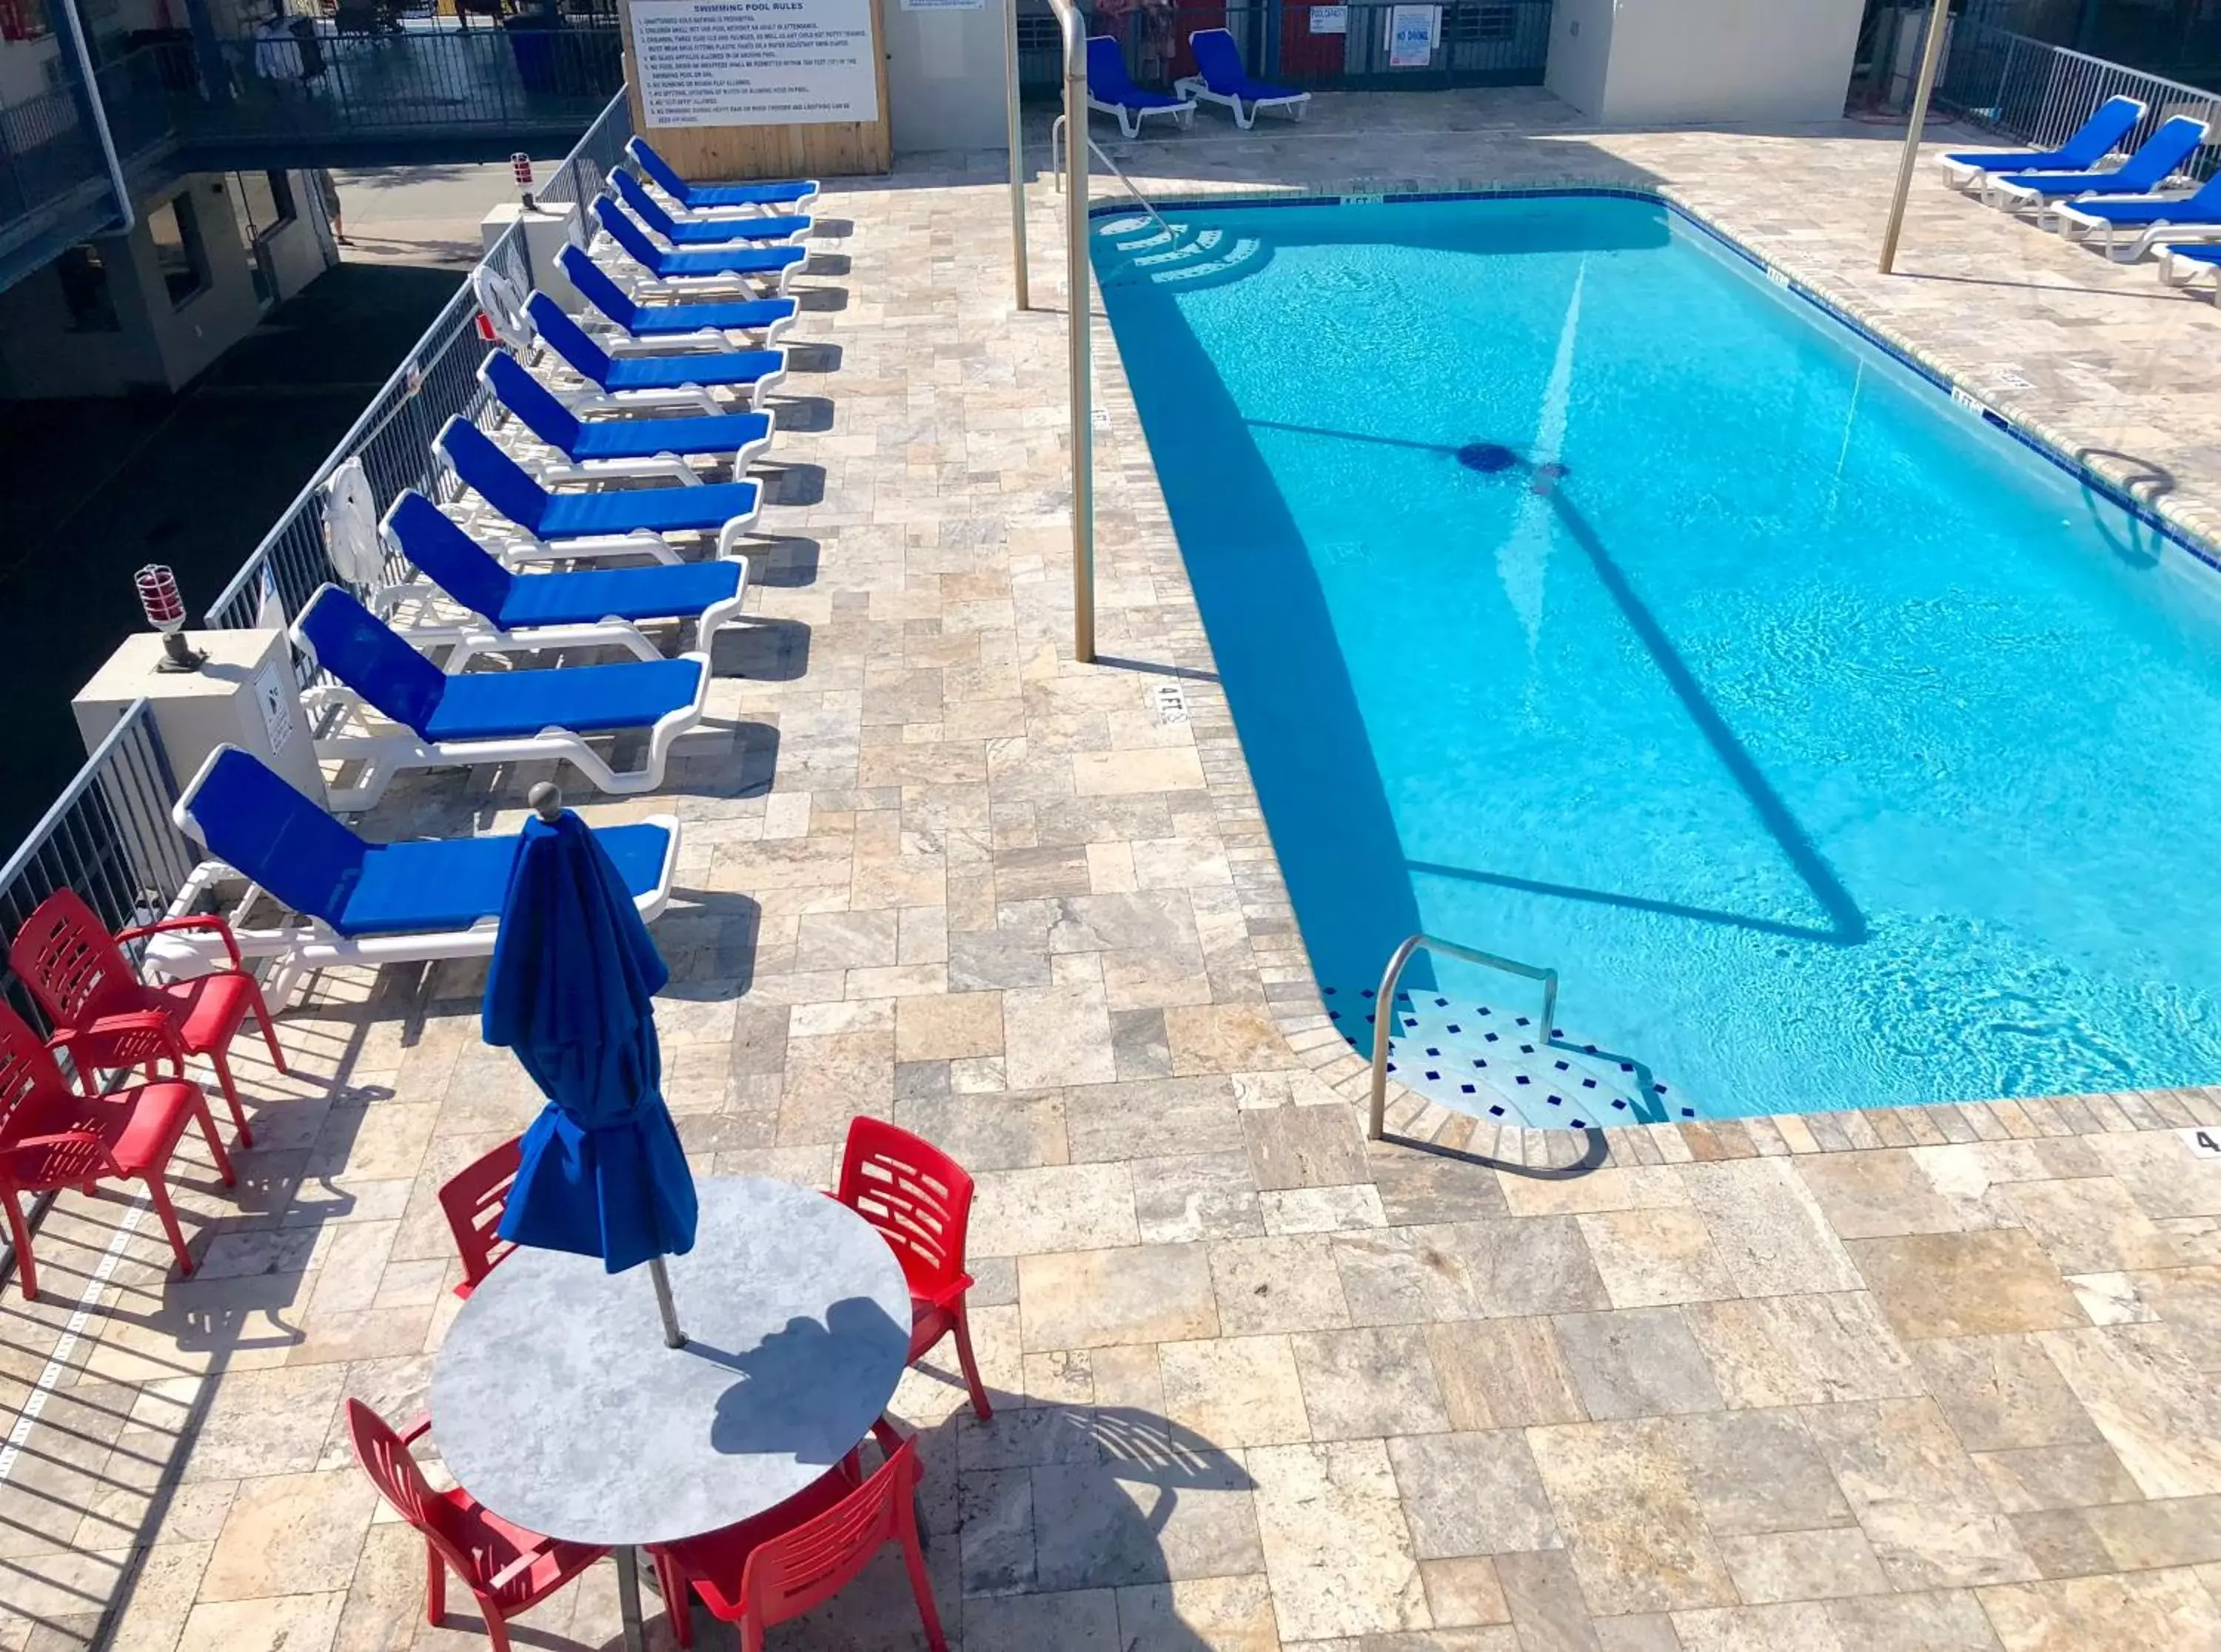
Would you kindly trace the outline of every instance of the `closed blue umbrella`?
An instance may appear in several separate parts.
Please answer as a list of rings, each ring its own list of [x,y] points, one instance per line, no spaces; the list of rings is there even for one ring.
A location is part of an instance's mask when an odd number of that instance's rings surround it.
[[[527,823],[508,887],[484,1001],[482,1032],[487,1044],[510,1047],[550,1101],[523,1135],[520,1165],[497,1231],[514,1243],[601,1257],[610,1274],[649,1262],[671,1346],[682,1343],[661,1257],[690,1250],[695,1240],[698,1203],[690,1170],[660,1088],[660,1061],[651,996],[668,975],[621,876],[585,824],[562,807],[557,789],[542,782],[530,796],[537,818]]]

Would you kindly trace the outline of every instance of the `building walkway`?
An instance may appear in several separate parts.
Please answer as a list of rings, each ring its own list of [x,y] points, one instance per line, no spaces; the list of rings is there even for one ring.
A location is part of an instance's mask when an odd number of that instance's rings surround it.
[[[1071,663],[1060,313],[1010,315],[1004,190],[983,166],[828,190],[774,451],[754,627],[723,640],[712,705],[730,746],[679,763],[664,795],[585,805],[602,821],[672,809],[686,822],[679,895],[655,933],[674,973],[661,1013],[668,1094],[698,1169],[829,1182],[848,1119],[869,1113],[934,1138],[977,1172],[975,1331],[998,1416],[980,1425],[942,1363],[905,1380],[894,1410],[923,1440],[934,1582],[963,1652],[2049,1652],[2221,1648],[2221,1165],[2193,1159],[2176,1127],[2221,1121],[2221,1094],[2189,1092],[1675,1126],[1545,1138],[1398,1107],[1408,1143],[1367,1147],[1350,1103],[1355,1068],[1319,1009],[1108,330],[1100,327],[1102,664]],[[375,1652],[484,1645],[470,1619],[421,1624],[422,1550],[348,1462],[337,1418],[348,1394],[404,1418],[421,1404],[459,1275],[434,1189],[529,1118],[537,1100],[510,1057],[479,1044],[473,967],[328,977],[282,1027],[299,1071],[285,1080],[239,1050],[259,1136],[235,1194],[203,1174],[184,1204],[202,1268],[181,1281],[120,1197],[65,1198],[40,1239],[51,1300],[0,1297],[0,1381],[19,1421],[0,1460],[0,1649],[79,1646],[105,1624],[120,1652]],[[1729,230],[2112,462],[2162,476],[2186,515],[2221,502],[2213,309],[1921,184],[1900,281],[1867,273],[1895,152],[1866,128],[1783,134],[1590,135],[1539,94],[1327,99],[1305,128],[1129,146],[1145,187],[1573,178],[1667,182]],[[774,1647],[892,1649],[920,1639],[892,1560]],[[537,771],[443,776],[392,798],[378,828],[514,823]],[[615,1647],[614,1582],[603,1567],[528,1619],[520,1645]],[[1037,301],[1056,305],[1055,196],[1034,196]],[[1167,680],[1186,695],[1185,723],[1154,709]]]

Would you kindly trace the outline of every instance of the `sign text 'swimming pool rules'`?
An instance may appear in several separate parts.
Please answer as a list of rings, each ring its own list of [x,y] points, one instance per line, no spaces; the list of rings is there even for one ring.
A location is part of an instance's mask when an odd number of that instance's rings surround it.
[[[631,41],[645,122],[651,128],[867,122],[879,118],[876,65],[873,61],[870,0],[633,0],[630,9]]]

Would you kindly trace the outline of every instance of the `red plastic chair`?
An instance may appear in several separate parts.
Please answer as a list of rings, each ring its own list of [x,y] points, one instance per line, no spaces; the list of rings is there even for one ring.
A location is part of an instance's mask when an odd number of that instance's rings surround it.
[[[214,915],[184,916],[126,930],[112,938],[80,896],[65,888],[47,898],[17,932],[9,960],[56,1027],[52,1044],[68,1051],[89,1090],[97,1068],[145,1066],[151,1078],[157,1061],[169,1059],[182,1077],[186,1057],[205,1056],[213,1066],[244,1146],[252,1146],[251,1134],[228,1062],[227,1048],[250,1013],[256,1018],[278,1072],[288,1071],[260,984],[246,969],[229,925]],[[188,930],[213,931],[228,954],[229,967],[160,987],[143,984],[122,951],[123,942]]]
[[[916,1448],[882,1421],[873,1430],[891,1454],[876,1472],[858,1484],[854,1454],[810,1489],[761,1516],[725,1530],[653,1549],[679,1646],[693,1644],[688,1586],[716,1618],[737,1625],[741,1652],[760,1652],[767,1629],[811,1611],[848,1585],[890,1541],[900,1543],[931,1652],[948,1652],[926,1571],[914,1506],[919,1475]]]
[[[974,1186],[971,1175],[940,1149],[914,1135],[873,1118],[858,1117],[850,1123],[836,1198],[876,1227],[897,1253],[912,1296],[913,1329],[909,1360],[912,1364],[953,1331],[963,1375],[976,1413],[984,1421],[993,1414],[977,1369],[968,1328],[966,1296],[975,1281],[964,1271],[967,1231]]]
[[[490,1150],[441,1186],[438,1197],[454,1237],[466,1277],[455,1288],[455,1294],[466,1299],[498,1262],[516,1248],[513,1244],[499,1239],[496,1231],[521,1161],[521,1136]]]
[[[98,1180],[141,1179],[146,1182],[183,1275],[191,1275],[192,1265],[163,1175],[166,1167],[189,1123],[197,1119],[225,1185],[233,1184],[235,1175],[199,1087],[181,1080],[155,1080],[104,1095],[85,1096],[72,1091],[46,1043],[13,1010],[0,1003],[0,1186],[24,1297],[37,1300],[36,1270],[21,1196],[76,1186],[89,1191]]]
[[[510,1652],[505,1621],[532,1608],[609,1552],[604,1548],[546,1538],[500,1518],[460,1489],[433,1492],[413,1458],[408,1444],[429,1431],[429,1419],[420,1421],[403,1436],[358,1399],[347,1401],[347,1430],[354,1456],[385,1500],[427,1540],[426,1621],[437,1628],[446,1617],[447,1573],[451,1568],[472,1592],[495,1652]]]

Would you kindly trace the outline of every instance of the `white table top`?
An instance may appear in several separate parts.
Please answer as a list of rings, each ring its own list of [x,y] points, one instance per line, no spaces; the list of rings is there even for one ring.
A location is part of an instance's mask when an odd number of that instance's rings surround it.
[[[438,1356],[429,1393],[434,1442],[459,1482],[494,1513],[549,1537],[614,1546],[674,1540],[716,1530],[767,1509],[810,1485],[854,1447],[885,1410],[906,1362],[910,1333],[910,1294],[892,1250],[861,1217],[818,1192],[752,1176],[699,1181],[700,1222],[694,1250],[667,1262],[685,1348],[666,1348],[647,1267],[609,1276],[597,1258],[520,1248],[498,1265],[464,1305]]]

